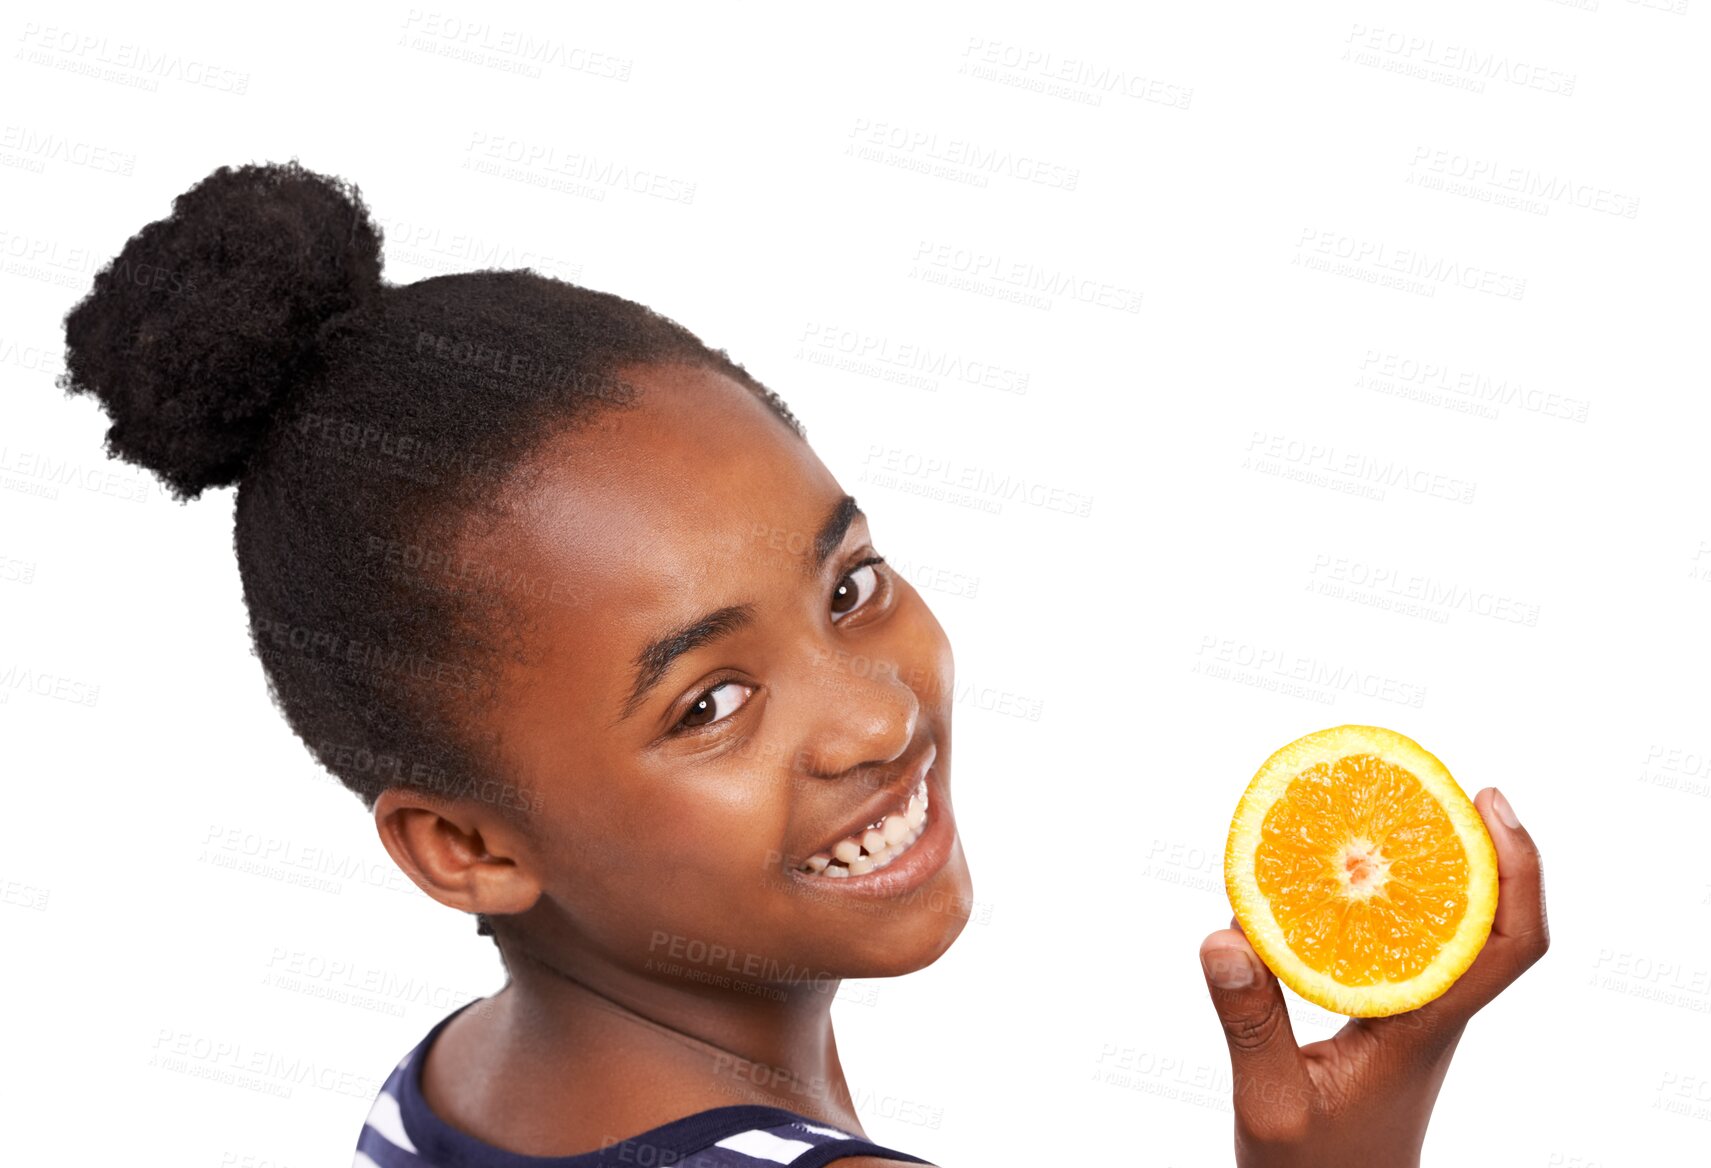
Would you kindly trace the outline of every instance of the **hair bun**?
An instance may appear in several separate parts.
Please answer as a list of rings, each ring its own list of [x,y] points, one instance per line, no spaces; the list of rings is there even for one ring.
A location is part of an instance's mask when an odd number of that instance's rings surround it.
[[[181,500],[238,481],[281,401],[311,372],[319,334],[328,320],[371,303],[381,287],[380,237],[355,186],[304,169],[293,159],[290,163],[222,167],[174,199],[171,215],[142,227],[95,277],[91,291],[65,316],[66,370],[57,384],[68,392],[95,394],[113,421],[105,440],[109,453],[154,471]]]

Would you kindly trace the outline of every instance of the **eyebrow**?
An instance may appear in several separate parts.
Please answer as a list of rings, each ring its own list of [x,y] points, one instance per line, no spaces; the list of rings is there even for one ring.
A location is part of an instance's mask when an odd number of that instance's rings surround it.
[[[749,626],[755,617],[755,607],[749,603],[721,606],[651,642],[634,658],[632,690],[613,726],[631,717],[663,678],[677,658]],[[846,494],[836,501],[814,536],[811,556],[804,556],[804,573],[811,579],[818,575],[831,555],[841,545],[855,518],[865,515],[854,497]]]

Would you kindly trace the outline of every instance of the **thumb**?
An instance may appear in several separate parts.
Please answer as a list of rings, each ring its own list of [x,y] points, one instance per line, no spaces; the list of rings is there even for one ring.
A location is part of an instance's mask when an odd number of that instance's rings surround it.
[[[1231,1057],[1234,1110],[1245,1128],[1253,1132],[1291,1127],[1291,1117],[1299,1117],[1310,1104],[1310,1083],[1286,1008],[1281,986],[1237,926],[1212,933],[1202,943],[1199,954],[1213,1004],[1222,1024]]]

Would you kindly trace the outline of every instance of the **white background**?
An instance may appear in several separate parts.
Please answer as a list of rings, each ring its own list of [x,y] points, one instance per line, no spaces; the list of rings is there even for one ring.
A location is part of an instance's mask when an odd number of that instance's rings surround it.
[[[40,2],[7,18],[0,424],[0,713],[8,813],[0,855],[5,1131],[39,1161],[304,1166],[346,1162],[378,1079],[440,1016],[501,984],[493,946],[393,870],[357,800],[318,769],[271,705],[246,638],[226,490],[181,508],[144,471],[105,459],[97,404],[58,393],[62,316],[127,238],[217,165],[288,159],[357,181],[386,234],[387,278],[523,265],[647,302],[729,351],[788,400],[821,457],[872,516],[877,545],[922,589],[958,653],[956,801],[980,910],[947,956],[907,979],[847,984],[836,1007],[840,1046],[871,1137],[948,1165],[1088,1162],[1158,1166],[1229,1164],[1228,1058],[1195,955],[1202,936],[1229,923],[1220,862],[1230,814],[1259,762],[1299,733],[1350,721],[1391,726],[1440,755],[1468,793],[1499,784],[1544,850],[1553,949],[1468,1028],[1425,1144],[1427,1164],[1648,1166],[1697,1162],[1711,1138],[1711,686],[1711,517],[1707,516],[1705,73],[1711,0],[1378,3],[969,8],[706,8],[336,5],[200,9]],[[214,1080],[257,1052],[323,1069],[277,1095]],[[1302,1042],[1329,1035],[1335,1021],[1308,1007],[1296,1016]],[[224,1050],[162,1066],[163,1049]]]

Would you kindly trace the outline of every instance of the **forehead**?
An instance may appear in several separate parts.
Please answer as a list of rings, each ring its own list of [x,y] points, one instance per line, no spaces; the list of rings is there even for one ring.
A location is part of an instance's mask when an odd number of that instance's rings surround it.
[[[764,545],[763,527],[817,522],[842,490],[808,445],[743,385],[715,371],[683,366],[640,366],[627,368],[622,376],[641,391],[635,405],[603,413],[590,427],[551,439],[530,460],[536,473],[514,506],[529,518],[517,533],[544,568],[573,572],[586,580],[609,571],[631,578],[650,565],[681,571],[711,554],[728,558]]]
[[[842,489],[808,445],[747,388],[721,373],[689,367],[649,366],[626,369],[623,377],[641,391],[634,406],[609,411],[581,430],[551,438],[531,457],[528,483],[508,500],[511,519],[487,536],[476,556],[504,558],[507,571],[531,583],[528,595],[569,598],[567,603],[528,602],[556,633],[588,650],[601,650],[624,666],[644,641],[719,604],[758,599],[742,581],[782,574],[802,575],[805,550]]]

